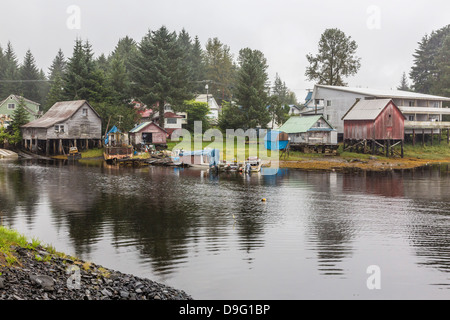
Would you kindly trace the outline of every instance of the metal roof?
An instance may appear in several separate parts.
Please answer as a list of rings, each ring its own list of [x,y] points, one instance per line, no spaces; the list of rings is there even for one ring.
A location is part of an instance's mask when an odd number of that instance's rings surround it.
[[[354,93],[380,98],[391,98],[410,99],[427,100],[450,101],[450,98],[446,97],[432,95],[400,90],[385,90],[366,88],[349,87],[337,86],[323,85],[315,84],[316,87],[329,89],[342,91]]]
[[[147,126],[151,124],[155,125],[157,127],[163,131],[167,132],[166,130],[160,127],[160,126],[153,122],[147,121],[148,122],[144,122],[137,125],[136,127],[129,131],[129,133],[136,133],[140,131],[146,127]]]
[[[353,105],[349,110],[343,117],[342,120],[375,120],[382,111],[392,100],[390,99],[377,99],[373,100],[360,100]]]
[[[276,130],[281,131],[288,133],[297,133],[306,132],[310,130],[317,121],[321,118],[332,128],[333,128],[325,119],[322,115],[313,115],[309,116],[293,116],[288,119],[281,127]],[[328,128],[322,128],[325,130]]]
[[[73,116],[82,106],[86,104],[93,110],[96,115],[100,118],[98,114],[89,104],[86,100],[76,100],[74,101],[67,101],[57,102],[40,118],[32,121],[22,126],[26,128],[48,128],[58,123],[64,122]]]

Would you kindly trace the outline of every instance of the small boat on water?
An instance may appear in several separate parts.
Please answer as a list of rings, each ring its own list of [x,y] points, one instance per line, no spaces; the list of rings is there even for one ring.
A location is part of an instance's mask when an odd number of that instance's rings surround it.
[[[262,161],[257,157],[249,157],[245,162],[244,166],[245,170],[245,172],[259,172],[261,171]]]
[[[125,146],[106,146],[104,149],[104,154],[103,152],[104,159],[106,162],[111,163],[117,162],[117,160],[127,159],[133,157],[134,151],[133,147],[131,146],[123,145]]]
[[[70,160],[78,160],[82,158],[82,156],[80,152],[79,153],[77,147],[71,147],[69,150],[69,154],[67,155],[67,159]]]

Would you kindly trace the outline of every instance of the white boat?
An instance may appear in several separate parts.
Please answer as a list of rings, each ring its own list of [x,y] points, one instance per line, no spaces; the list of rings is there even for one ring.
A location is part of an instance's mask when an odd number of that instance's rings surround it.
[[[259,172],[261,171],[262,161],[257,157],[249,157],[245,162],[244,167],[246,172]]]

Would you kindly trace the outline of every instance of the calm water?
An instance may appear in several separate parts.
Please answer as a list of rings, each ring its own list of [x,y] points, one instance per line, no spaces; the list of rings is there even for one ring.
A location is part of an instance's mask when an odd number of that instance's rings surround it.
[[[450,299],[450,174],[447,166],[392,173],[341,174],[281,170],[277,176],[226,174],[214,177],[198,169],[151,167],[137,169],[108,167],[99,162],[74,164],[46,162],[0,162],[0,218],[2,224],[53,245],[56,249],[119,271],[149,278],[183,290],[197,299]],[[381,288],[369,290],[367,286],[367,268],[372,265],[379,266]]]

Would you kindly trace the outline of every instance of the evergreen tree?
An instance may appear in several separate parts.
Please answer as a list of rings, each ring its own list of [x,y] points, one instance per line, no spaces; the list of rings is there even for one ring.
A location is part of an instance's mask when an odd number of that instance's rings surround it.
[[[282,105],[287,104],[289,93],[288,89],[285,83],[280,78],[277,72],[276,74],[274,84],[272,88],[272,96],[276,96],[278,99],[280,104]]]
[[[110,57],[110,60],[116,56],[120,57],[124,62],[126,70],[130,79],[131,77],[132,64],[135,58],[138,51],[138,47],[135,41],[131,37],[126,36],[126,37],[119,39],[119,40],[115,48]]]
[[[29,117],[29,113],[26,111],[25,106],[25,102],[23,97],[19,98],[19,103],[16,107],[12,115],[12,123],[11,121],[12,134],[14,141],[12,141],[16,144],[21,142],[22,138],[21,130],[21,126],[29,122],[30,121]]]
[[[21,92],[23,96],[30,100],[40,103],[42,103],[42,99],[40,89],[39,91],[40,85],[38,80],[42,80],[40,71],[36,65],[34,57],[29,49],[27,51],[24,58],[24,60],[19,70],[19,76],[21,80]]]
[[[218,38],[208,39],[206,46],[204,56],[205,58],[206,78],[212,82],[209,85],[209,92],[218,97],[222,97],[223,98],[231,96],[231,88],[235,82],[236,70],[230,50],[230,47],[220,42]]]
[[[355,75],[358,71],[360,67],[360,58],[356,56],[356,52],[357,46],[356,42],[339,29],[334,28],[332,29],[326,29],[322,35],[319,43],[318,54],[314,56],[311,53],[306,56],[310,65],[307,68],[305,74],[310,81],[316,81],[320,84],[339,86],[345,86],[344,78],[350,76]]]
[[[19,78],[19,68],[16,56],[11,43],[12,42],[8,42],[7,46],[4,52],[4,57],[3,61],[4,65],[3,74],[2,72],[3,81],[0,88],[0,97],[6,97],[12,94],[20,94],[20,82],[18,82]],[[8,82],[12,80],[14,82]]]
[[[436,91],[433,87],[437,84],[437,80],[440,76],[440,71],[436,63],[436,59],[440,52],[446,37],[450,34],[450,24],[438,30],[432,32],[429,36],[425,35],[418,44],[419,46],[413,55],[414,59],[414,64],[411,69],[410,73],[410,77],[412,80],[412,89],[417,92],[428,94]]]
[[[260,126],[265,129],[270,120],[270,115],[267,109],[268,103],[268,88],[267,84],[268,80],[267,69],[268,67],[266,59],[261,51],[246,48],[240,50],[238,59],[239,63],[239,68],[236,87],[236,101],[242,107],[241,111],[242,117],[242,129],[253,128]]]
[[[204,59],[203,57],[204,53],[200,42],[197,35],[193,43],[192,47],[191,56],[191,79],[194,83],[193,92],[200,93],[204,92],[204,85],[203,80],[206,80],[205,67]]]
[[[54,78],[52,82],[43,107],[43,111],[44,113],[50,109],[56,102],[62,101],[65,99],[63,87],[64,86],[63,75],[58,73],[56,73]]]
[[[49,69],[49,79],[50,81],[54,81],[59,74],[60,78],[65,73],[67,64],[65,57],[61,49],[60,48],[57,54],[53,60],[51,65]]]
[[[134,76],[136,96],[144,103],[148,105],[158,104],[159,108],[159,125],[164,127],[164,105],[167,103],[175,106],[190,98],[188,90],[188,71],[183,62],[184,56],[177,41],[176,32],[171,32],[164,25],[156,31],[149,31],[139,44],[139,51],[134,62]]]
[[[111,59],[109,69],[107,73],[107,79],[108,83],[111,87],[114,96],[118,103],[126,103],[130,100],[131,96],[130,90],[131,86],[128,73],[126,69],[125,62],[123,58],[119,55],[114,55]]]
[[[75,42],[73,53],[67,64],[67,69],[63,76],[64,85],[63,86],[63,96],[64,100],[87,100],[90,102],[108,102],[111,98],[111,89],[106,84],[105,74],[97,67],[94,60],[91,45],[87,40],[83,45],[82,40],[78,39]]]
[[[433,85],[432,94],[442,95],[450,98],[450,34],[446,36],[446,37],[435,59],[436,66],[439,72]]]
[[[409,86],[407,77],[405,72],[404,72],[401,79],[400,84],[397,88],[399,90],[406,91],[410,91],[410,87]]]

